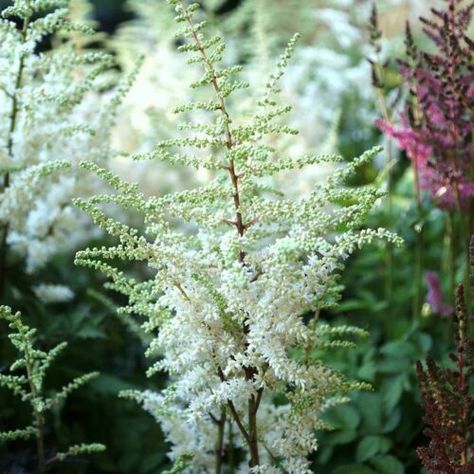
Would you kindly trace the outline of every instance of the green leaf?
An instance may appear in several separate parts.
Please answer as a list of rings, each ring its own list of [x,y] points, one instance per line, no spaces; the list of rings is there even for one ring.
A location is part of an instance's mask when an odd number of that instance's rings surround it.
[[[376,364],[371,360],[369,360],[362,365],[357,372],[357,377],[360,379],[367,380],[372,382],[374,379],[377,368]]]
[[[432,340],[431,336],[425,333],[419,333],[418,336],[418,341],[423,352],[424,353],[426,353],[431,349],[432,345]]]
[[[325,437],[325,441],[326,445],[333,445],[331,446],[347,444],[355,440],[358,435],[357,431],[353,430],[338,430],[333,432],[327,433]]]
[[[320,464],[324,465],[330,461],[334,451],[334,447],[332,446],[325,445],[318,449],[318,454],[317,458],[318,464]]]
[[[401,411],[399,407],[397,407],[393,410],[392,410],[385,422],[381,430],[381,433],[388,433],[392,431],[398,427],[400,423],[401,417]]]
[[[368,434],[376,434],[380,433],[382,426],[382,401],[380,395],[375,393],[358,393],[356,401],[358,410],[362,416],[362,429]]]
[[[335,407],[328,411],[325,416],[325,420],[336,429],[344,429],[355,430],[359,424],[361,418],[359,414],[355,408],[349,405],[341,405],[336,407]]]
[[[372,459],[370,462],[377,471],[378,473],[383,474],[404,474],[405,470],[404,466],[398,459],[391,455],[385,455],[381,456],[378,456]]]
[[[385,453],[389,450],[393,443],[387,438],[381,436],[375,435],[369,435],[362,439],[357,447],[356,454],[356,459],[358,462],[362,462],[372,458],[376,455],[380,453]]]
[[[407,357],[400,357],[400,354],[399,357],[395,358],[397,356],[392,356],[386,359],[379,362],[377,367],[380,372],[385,373],[389,373],[398,374],[405,371],[413,365],[412,361]]]
[[[383,382],[382,389],[382,397],[384,408],[385,413],[390,413],[395,407],[398,403],[400,399],[403,392],[405,375],[403,374],[398,376],[392,377]]]
[[[385,355],[392,356],[398,359],[402,354],[405,356],[413,355],[416,353],[416,349],[413,344],[407,341],[393,341],[384,345],[379,351]]]
[[[376,471],[375,471],[369,467],[362,464],[349,464],[351,465],[346,465],[338,467],[333,470],[333,474],[376,474]]]

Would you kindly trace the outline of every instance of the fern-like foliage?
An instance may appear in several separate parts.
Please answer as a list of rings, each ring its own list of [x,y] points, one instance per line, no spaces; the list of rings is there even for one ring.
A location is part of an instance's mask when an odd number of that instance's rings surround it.
[[[424,421],[428,426],[423,433],[431,440],[427,447],[419,447],[416,452],[429,473],[466,474],[473,472],[474,466],[474,396],[472,390],[472,378],[474,374],[474,341],[470,335],[470,326],[472,319],[466,308],[463,285],[459,285],[456,292],[455,331],[456,351],[450,354],[450,358],[455,364],[455,368],[442,368],[431,357],[427,359],[426,365],[417,362],[417,372],[425,414]],[[470,244],[471,266],[474,267],[474,235]],[[474,274],[470,280],[474,280]]]
[[[34,342],[36,330],[26,325],[23,321],[20,313],[13,313],[9,307],[0,306],[0,320],[6,320],[10,329],[9,339],[19,355],[10,367],[8,373],[0,373],[0,386],[9,389],[24,402],[30,406],[32,420],[31,425],[10,431],[0,432],[0,443],[20,439],[36,438],[38,472],[44,472],[47,466],[75,455],[98,452],[106,449],[103,445],[98,443],[75,445],[70,447],[64,452],[60,452],[50,458],[46,457],[44,434],[47,412],[64,402],[70,393],[97,376],[98,372],[92,372],[81,376],[74,379],[51,396],[46,393],[44,387],[44,382],[47,371],[68,344],[64,342],[60,343],[47,352],[36,348]]]
[[[198,98],[175,108],[189,119],[181,125],[182,136],[159,142],[154,151],[133,158],[160,160],[197,169],[206,169],[214,178],[204,186],[161,196],[146,197],[137,187],[89,161],[82,166],[98,175],[117,192],[75,201],[96,223],[119,241],[116,246],[88,249],[77,253],[76,263],[101,271],[111,279],[107,286],[127,296],[130,303],[121,310],[143,318],[146,330],[155,335],[146,354],[160,359],[148,370],[150,375],[163,370],[171,376],[170,385],[161,393],[126,393],[141,402],[159,421],[172,447],[169,455],[177,463],[171,472],[223,472],[224,466],[249,472],[311,473],[307,455],[316,449],[315,429],[326,427],[319,415],[329,406],[346,401],[349,390],[365,388],[365,384],[348,381],[339,373],[323,365],[314,355],[316,348],[341,345],[335,340],[356,330],[349,328],[329,329],[318,322],[320,311],[334,305],[340,295],[336,277],[342,260],[359,246],[381,237],[399,243],[399,238],[384,230],[359,230],[366,214],[383,195],[375,186],[349,190],[344,184],[346,177],[381,151],[376,146],[330,176],[308,195],[290,199],[276,178],[283,173],[315,164],[338,163],[341,157],[308,154],[298,157],[288,156],[277,146],[280,138],[298,133],[284,122],[290,107],[279,104],[279,84],[297,41],[297,35],[288,44],[262,94],[250,110],[240,111],[239,105],[249,94],[249,84],[240,78],[241,66],[221,64],[225,45],[219,36],[207,36],[198,5],[175,0],[176,20],[182,26],[180,50],[189,54],[188,63],[200,65],[203,75],[191,85]],[[105,209],[110,202],[142,213],[146,227],[144,232],[109,217]],[[145,262],[152,274],[148,280],[138,281],[116,267],[117,260]]]

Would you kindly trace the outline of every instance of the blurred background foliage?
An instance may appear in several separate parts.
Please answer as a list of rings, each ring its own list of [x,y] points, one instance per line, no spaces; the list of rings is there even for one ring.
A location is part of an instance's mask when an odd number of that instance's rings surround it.
[[[445,229],[446,215],[427,200],[421,215],[415,210],[411,169],[405,156],[400,154],[393,169],[392,209],[389,214],[384,204],[371,215],[370,227],[385,226],[399,233],[405,240],[405,247],[393,251],[393,264],[389,269],[386,264],[387,248],[372,246],[359,252],[349,261],[341,280],[344,289],[342,302],[337,310],[322,316],[329,321],[359,325],[370,332],[370,337],[353,350],[320,354],[327,362],[351,377],[367,381],[373,385],[374,391],[353,395],[353,403],[330,410],[326,418],[334,427],[333,431],[320,434],[320,449],[314,457],[314,471],[323,474],[413,474],[423,472],[414,448],[426,442],[422,434],[420,399],[415,377],[415,361],[431,353],[444,363],[451,344],[451,322],[434,314],[426,303],[421,314],[413,316],[413,267],[417,228],[423,226],[425,239],[423,269],[442,273],[444,295],[451,295],[453,283],[446,277],[451,251]],[[66,303],[47,305],[40,303],[31,290],[35,277],[18,270],[13,276],[4,302],[27,315],[29,324],[38,328],[41,343],[47,348],[64,339],[70,343],[59,364],[50,372],[47,383],[53,387],[86,369],[101,371],[100,377],[74,394],[64,408],[58,409],[48,426],[47,441],[65,443],[86,441],[91,433],[95,440],[107,445],[107,451],[90,458],[63,464],[56,472],[73,473],[157,473],[167,468],[166,447],[157,422],[131,402],[117,397],[119,390],[133,388],[160,388],[164,381],[157,377],[146,379],[143,336],[130,319],[116,316],[117,295],[102,289],[103,281],[95,272],[73,267],[73,252],[55,258],[42,273],[41,278],[51,282],[69,282],[75,293],[74,299]],[[272,3],[268,34],[271,56],[296,29],[303,33],[302,44],[283,86],[295,109],[294,120],[305,125],[300,147],[314,146],[337,151],[349,159],[383,139],[372,123],[378,114],[366,61],[368,38],[366,31],[370,2],[360,0],[332,1],[279,0]],[[93,15],[99,29],[110,36],[101,40],[120,57],[124,70],[136,44],[144,44],[145,54],[160,54],[159,45],[143,43],[144,38],[168,38],[169,30],[149,31],[140,15],[156,1],[128,3],[124,0],[93,0]],[[151,143],[157,126],[165,129],[168,125],[153,97],[144,95],[142,90],[131,92],[124,109],[143,101],[143,110],[119,119],[116,139],[123,149],[132,151]],[[250,63],[248,43],[253,30],[250,15],[252,1],[227,0],[203,2],[212,11],[215,24],[228,35],[231,53]],[[387,41],[385,54],[401,51],[404,22],[408,16],[413,20],[427,6],[420,2],[387,1],[380,1],[382,29],[392,42]],[[0,473],[32,473],[29,443],[16,442],[0,448]],[[165,175],[165,182],[156,184],[156,175],[134,168],[121,170],[126,175],[143,179],[142,185],[148,193],[178,186],[182,176]],[[5,429],[21,424],[22,410],[20,404],[0,391],[0,428]],[[361,171],[352,184],[360,185],[378,180],[384,163],[374,163]],[[154,74],[168,74],[171,81],[181,82],[187,78],[173,76],[181,65],[152,70]],[[389,89],[395,90],[399,80],[393,60],[389,65]],[[3,343],[0,347],[0,371],[12,355]],[[318,97],[335,91],[326,88],[341,80],[337,97]],[[131,49],[123,51],[116,45],[125,41]],[[387,290],[387,272],[391,272],[392,286]],[[342,40],[337,35],[336,20],[340,21]],[[130,21],[135,22],[135,29],[123,30]],[[101,246],[103,242],[99,237],[91,246]],[[147,130],[142,127],[143,115],[147,117]],[[156,94],[168,94],[157,86]],[[460,282],[461,274],[456,274],[453,279]],[[0,9],[9,3],[1,0]]]

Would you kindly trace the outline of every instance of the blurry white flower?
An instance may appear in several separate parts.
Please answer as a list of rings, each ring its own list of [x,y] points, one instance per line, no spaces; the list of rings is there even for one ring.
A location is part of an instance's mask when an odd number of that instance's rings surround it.
[[[62,303],[67,302],[73,299],[74,295],[73,291],[68,287],[63,285],[45,284],[41,284],[34,287],[33,290],[36,295],[43,303],[47,304],[58,303]]]

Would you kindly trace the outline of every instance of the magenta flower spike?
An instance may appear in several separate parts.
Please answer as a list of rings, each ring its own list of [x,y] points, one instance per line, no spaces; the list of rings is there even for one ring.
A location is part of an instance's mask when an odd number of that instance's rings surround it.
[[[446,0],[447,7],[443,10],[432,9],[433,19],[421,18],[424,34],[432,40],[436,47],[436,51],[432,53],[419,50],[415,44],[408,23],[406,33],[407,61],[399,61],[401,74],[408,87],[410,93],[397,126],[379,119],[376,124],[386,135],[394,139],[400,149],[404,150],[417,170],[419,188],[428,192],[439,207],[467,212],[474,193],[474,150],[472,141],[474,122],[474,70],[472,64],[474,41],[467,35],[474,3],[466,4],[459,0]]]

